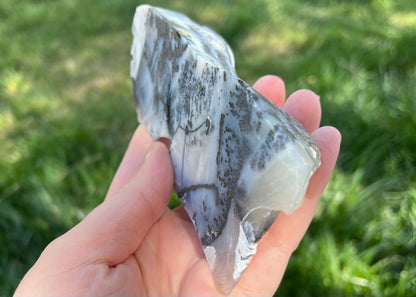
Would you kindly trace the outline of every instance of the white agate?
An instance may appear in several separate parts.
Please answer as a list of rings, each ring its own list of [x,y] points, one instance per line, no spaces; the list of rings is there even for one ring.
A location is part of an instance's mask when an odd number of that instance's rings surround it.
[[[195,227],[218,289],[226,293],[231,292],[256,252],[257,243],[275,220],[280,211],[290,214],[301,205],[310,178],[320,164],[320,152],[311,137],[300,124],[239,78],[235,74],[233,53],[223,38],[207,27],[198,25],[182,14],[144,5],[136,9],[132,30],[134,38],[131,50],[131,74],[139,121],[145,126],[154,139],[165,137],[171,140],[170,153],[175,173],[175,189]]]

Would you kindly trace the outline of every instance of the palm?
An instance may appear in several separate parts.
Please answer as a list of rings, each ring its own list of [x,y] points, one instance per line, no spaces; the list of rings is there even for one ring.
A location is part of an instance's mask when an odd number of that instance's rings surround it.
[[[204,257],[200,244],[193,226],[183,208],[183,207],[173,210],[166,210],[158,221],[149,231],[148,236],[134,255],[141,271],[147,272],[138,276],[143,283],[143,287],[148,289],[144,293],[151,295],[217,295],[222,293],[216,290],[208,265]],[[326,156],[328,160],[327,168],[323,168],[326,172],[321,169],[321,175],[327,175],[326,179],[319,175],[315,180],[316,185],[311,185],[312,189],[309,193],[314,200],[307,200],[301,208],[291,216],[281,215],[266,236],[260,242],[258,252],[242,279],[233,292],[237,295],[250,294],[270,294],[274,292],[282,277],[288,258],[299,242],[311,220],[316,204],[329,176],[337,156],[337,152],[332,151],[332,156]],[[301,98],[298,93],[296,100],[310,101],[303,105],[303,110],[297,110],[293,108],[293,101],[288,105],[288,111],[303,124],[308,131],[312,132],[318,130],[320,119],[320,108],[316,98],[309,98],[313,95],[309,91]],[[266,78],[258,82],[258,89],[281,107],[283,107],[285,94],[283,85],[270,85]],[[258,274],[259,269],[263,269],[271,274]],[[328,143],[335,140],[336,135],[332,135],[333,139],[328,136]],[[268,261],[274,254],[275,261]],[[321,152],[326,150],[321,144]],[[276,255],[276,247],[281,250]],[[295,224],[297,230],[292,230]],[[276,240],[276,234],[281,238]],[[263,276],[269,275],[269,279]],[[317,185],[318,189],[314,189]]]
[[[16,294],[33,295],[211,295],[221,294],[215,287],[210,270],[203,254],[199,240],[193,226],[182,207],[172,210],[166,208],[173,186],[173,171],[168,152],[164,144],[152,140],[144,128],[139,127],[133,138],[111,185],[105,201],[95,209],[78,225],[50,244],[20,284]],[[321,166],[311,179],[304,204],[290,216],[281,214],[258,244],[257,253],[231,295],[272,295],[278,286],[292,252],[296,249],[311,220],[320,197],[330,177],[338,155],[340,140],[339,132],[331,127],[319,128],[321,111],[318,97],[309,91],[303,90],[292,94],[284,106],[285,110],[299,121],[312,135],[321,151]],[[285,94],[283,82],[275,77],[268,76],[259,80],[254,87],[281,107],[285,103]]]
[[[132,256],[136,262],[138,275],[130,275],[132,280],[136,279],[137,287],[133,288],[133,291],[138,290],[138,295],[163,296],[186,295],[205,295],[212,296],[222,294],[215,287],[208,265],[205,259],[193,226],[184,212],[182,206],[174,210],[167,210],[158,221],[149,231],[148,235],[139,248]]]
[[[140,267],[140,271],[145,271],[140,277],[144,283],[144,287],[148,289],[145,295],[162,295],[167,296],[192,294],[199,295],[203,293],[211,295],[218,294],[214,289],[208,265],[201,250],[200,244],[193,226],[191,222],[183,216],[182,210],[166,210],[157,223],[149,231],[148,235],[145,240],[135,254],[135,259]]]

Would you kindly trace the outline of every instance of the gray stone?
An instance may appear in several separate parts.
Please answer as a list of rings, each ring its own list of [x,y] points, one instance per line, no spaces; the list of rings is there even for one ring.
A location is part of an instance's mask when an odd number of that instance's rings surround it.
[[[167,138],[171,140],[170,153],[175,173],[175,190],[195,227],[217,286],[223,292],[229,293],[236,284],[255,253],[257,243],[275,220],[280,211],[290,214],[301,205],[310,178],[320,163],[320,152],[310,136],[299,123],[235,75],[233,52],[223,38],[207,27],[198,25],[182,14],[145,5],[137,8],[132,27],[134,38],[131,50],[131,72],[139,122],[145,126],[154,139]]]

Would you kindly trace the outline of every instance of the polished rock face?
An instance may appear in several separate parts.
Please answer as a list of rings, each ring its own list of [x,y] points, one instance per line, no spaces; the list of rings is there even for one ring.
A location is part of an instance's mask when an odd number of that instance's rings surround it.
[[[233,53],[223,38],[208,28],[195,23],[184,15],[163,9],[144,5],[137,8],[132,27],[134,38],[131,50],[131,73],[139,121],[145,126],[154,139],[167,138],[171,140],[170,152],[175,173],[175,189],[196,229],[217,286],[223,292],[229,293],[238,281],[255,253],[257,243],[282,211],[289,214],[301,205],[310,178],[320,163],[320,152],[310,136],[299,123],[280,109],[242,80],[235,74]]]

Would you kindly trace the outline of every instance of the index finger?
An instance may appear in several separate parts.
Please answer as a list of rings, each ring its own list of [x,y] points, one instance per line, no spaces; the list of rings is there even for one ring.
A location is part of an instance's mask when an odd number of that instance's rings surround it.
[[[279,107],[283,108],[285,101],[285,87],[284,83],[282,79],[276,76],[272,75],[266,75],[257,80],[253,86],[256,90],[266,97]]]
[[[122,188],[130,180],[143,164],[144,158],[149,147],[154,140],[151,137],[145,128],[141,124],[136,130],[130,142],[125,154],[119,167],[115,175],[107,193],[106,198],[110,197],[116,192]]]

